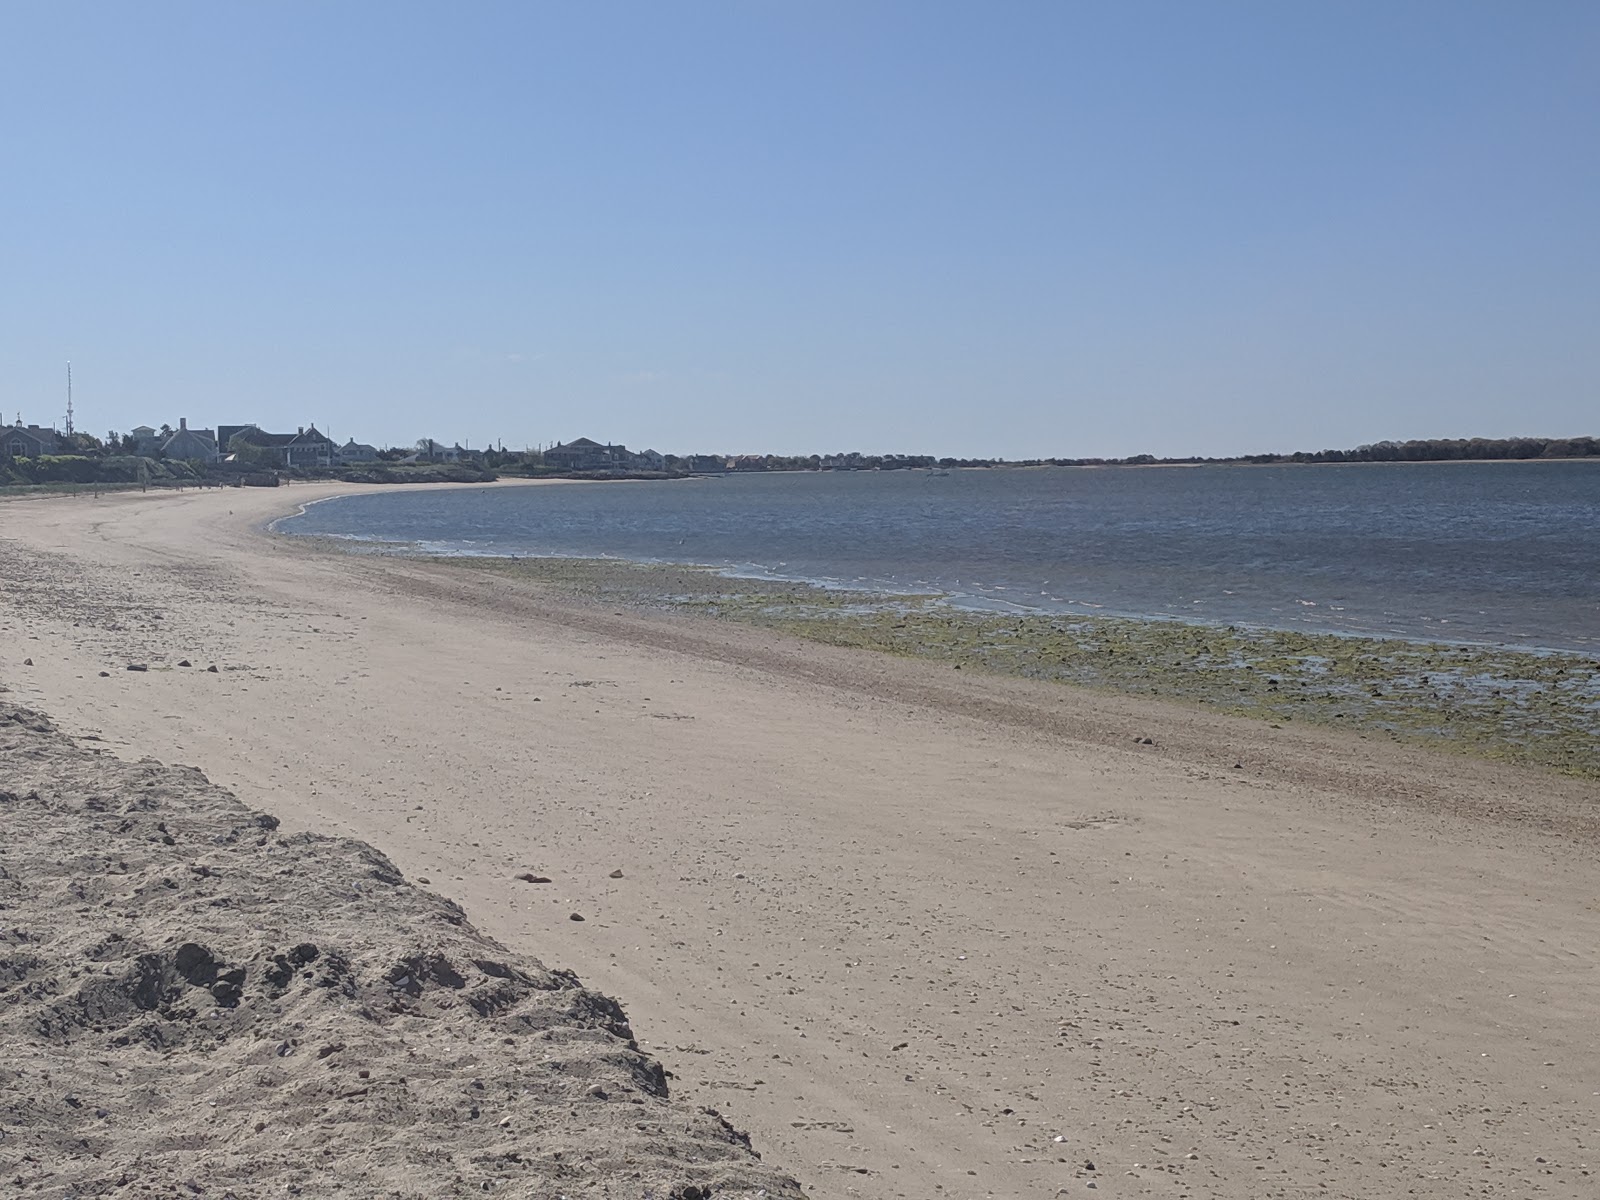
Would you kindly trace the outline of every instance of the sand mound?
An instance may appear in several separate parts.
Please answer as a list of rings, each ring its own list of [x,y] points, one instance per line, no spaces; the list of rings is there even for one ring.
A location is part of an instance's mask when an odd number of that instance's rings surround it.
[[[433,1197],[462,1195],[667,1197],[800,1196],[799,1185],[761,1164],[746,1140],[713,1112],[671,1102],[662,1066],[638,1051],[621,1007],[566,973],[511,954],[474,930],[456,905],[410,885],[382,855],[362,842],[277,832],[276,819],[249,810],[194,769],[122,761],[78,747],[36,713],[0,705],[0,1191],[33,1196],[258,1196]]]

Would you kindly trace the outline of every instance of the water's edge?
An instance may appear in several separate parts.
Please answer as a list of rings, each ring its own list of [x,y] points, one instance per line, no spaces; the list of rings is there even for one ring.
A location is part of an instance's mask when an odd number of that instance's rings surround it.
[[[706,567],[609,559],[410,555],[440,570],[486,573],[610,605],[736,621],[834,645],[871,650],[1030,678],[1161,698],[1279,724],[1300,720],[1600,780],[1600,662],[1583,654],[1247,627],[1202,625],[1175,620],[1095,615],[995,613],[958,608],[938,594],[880,594],[774,579],[740,579]]]

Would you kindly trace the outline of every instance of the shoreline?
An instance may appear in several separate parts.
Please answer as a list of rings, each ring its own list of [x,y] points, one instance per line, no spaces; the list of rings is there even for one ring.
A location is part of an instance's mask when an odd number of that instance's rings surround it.
[[[1600,840],[1600,788],[1579,779],[1436,753],[1297,721],[1280,729],[1210,711],[861,651],[680,613],[655,614],[409,559],[344,554],[257,531],[304,491],[284,496],[189,494],[0,506],[0,631],[11,634],[0,668],[7,701],[50,712],[64,730],[114,754],[193,764],[286,829],[361,838],[455,903],[489,936],[622,999],[642,1048],[672,1072],[674,1092],[722,1111],[777,1169],[813,1182],[815,1196],[1024,1196],[1108,1186],[1132,1194],[1246,1197],[1298,1187],[1350,1198],[1405,1189],[1442,1200],[1482,1185],[1486,1162],[1504,1188],[1583,1191],[1600,1011],[1593,867]]]
[[[291,531],[279,526],[304,514],[306,505],[298,511],[280,515],[271,522],[271,532],[307,540],[323,539],[346,550],[471,563],[479,559],[633,565],[648,569],[705,571],[755,588],[771,584],[872,597],[925,599],[959,612],[1046,620],[1110,620],[1190,627],[1203,630],[1351,640],[1368,643],[1396,643],[1429,648],[1464,648],[1477,652],[1517,655],[1555,655],[1600,663],[1600,641],[1565,628],[1547,634],[1548,642],[1539,642],[1537,634],[1444,635],[1452,620],[1422,616],[1408,632],[1393,628],[1360,628],[1333,620],[1318,624],[1234,607],[1235,616],[1200,617],[1198,609],[1173,609],[1170,601],[1151,612],[1047,595],[1054,605],[1015,600],[996,594],[1023,586],[1012,580],[1005,586],[977,584],[967,591],[884,583],[845,582],[834,578],[781,573],[758,562],[698,562],[655,555],[611,554],[562,549],[552,553],[515,553],[423,548],[464,543],[391,540],[375,535]],[[551,480],[538,482],[594,482],[585,480]],[[344,499],[347,493],[317,499]],[[1300,601],[1309,610],[1319,605]],[[1336,605],[1330,611],[1345,611]]]

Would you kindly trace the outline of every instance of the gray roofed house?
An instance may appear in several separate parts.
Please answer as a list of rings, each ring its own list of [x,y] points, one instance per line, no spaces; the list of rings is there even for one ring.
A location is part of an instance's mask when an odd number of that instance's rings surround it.
[[[186,418],[180,418],[179,428],[161,446],[161,451],[168,459],[197,460],[213,463],[221,456],[215,434],[211,429],[189,430]]]
[[[235,437],[251,446],[267,451],[279,465],[286,467],[328,467],[333,465],[336,453],[335,445],[314,426],[299,428],[296,434],[281,434],[269,433],[254,425],[244,426],[219,426],[219,434],[228,434],[225,446],[232,451]]]
[[[32,425],[22,426],[19,421],[16,425],[0,427],[0,455],[8,457],[26,457],[33,458],[57,453],[60,447],[58,435],[54,429]]]
[[[559,444],[544,451],[543,456],[547,465],[567,470],[590,470],[627,467],[629,457],[625,447],[611,444],[603,445],[585,437],[581,437],[569,443]]]
[[[357,443],[352,437],[343,446],[337,447],[336,456],[340,463],[356,463],[377,461],[379,457],[378,449],[372,445]]]

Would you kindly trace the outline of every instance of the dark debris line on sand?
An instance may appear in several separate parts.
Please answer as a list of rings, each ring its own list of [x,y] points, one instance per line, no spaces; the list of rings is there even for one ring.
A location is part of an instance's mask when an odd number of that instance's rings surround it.
[[[610,605],[688,613],[755,625],[829,644],[884,652],[1006,674],[1201,705],[1216,711],[1279,723],[1300,721],[1523,765],[1543,767],[1581,778],[1600,779],[1600,660],[1585,654],[1092,615],[977,612],[954,607],[938,596],[897,596],[819,588],[789,581],[726,578],[707,568],[607,560],[465,557],[429,559],[439,569],[516,577]]]
[[[236,1196],[436,1197],[478,1195],[600,1197],[799,1197],[799,1185],[765,1164],[716,1113],[669,1100],[662,1066],[638,1050],[620,1006],[564,973],[510,953],[474,930],[456,905],[409,884],[379,852],[354,840],[278,832],[276,819],[249,810],[194,769],[128,762],[83,750],[37,714],[0,703],[0,1193],[43,1197]]]

